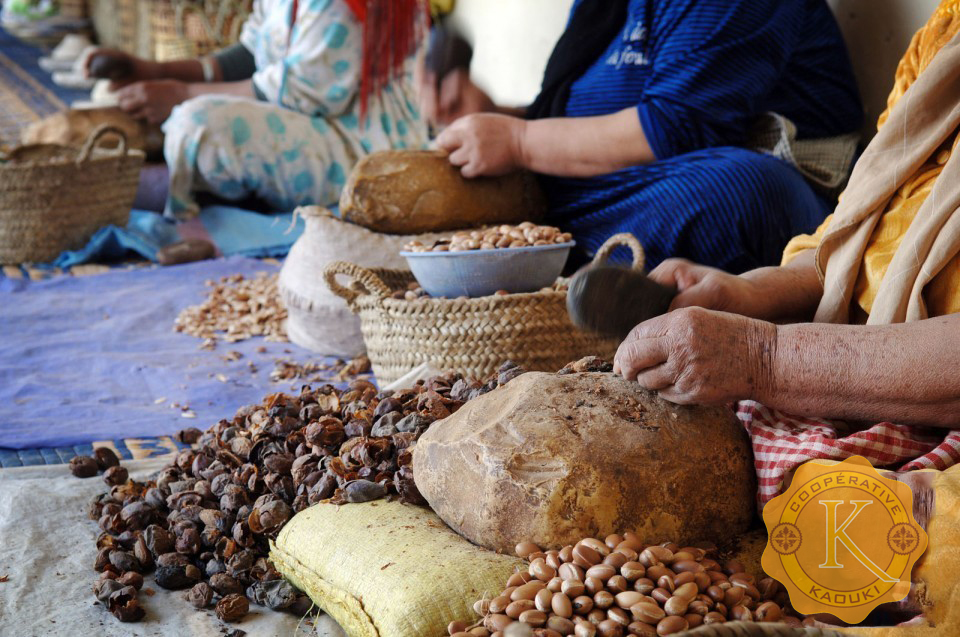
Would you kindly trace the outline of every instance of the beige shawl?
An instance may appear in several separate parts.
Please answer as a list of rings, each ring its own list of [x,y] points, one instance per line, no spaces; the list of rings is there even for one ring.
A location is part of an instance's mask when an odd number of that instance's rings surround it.
[[[896,191],[927,162],[960,125],[960,35],[956,35],[937,55],[893,108],[887,121],[856,164],[841,202],[816,252],[817,269],[824,286],[824,293],[815,318],[817,322],[848,323],[852,298],[867,247],[878,223]],[[929,317],[922,294],[924,288],[960,251],[960,153],[953,153],[904,236],[881,283],[867,323],[877,325],[921,320]]]

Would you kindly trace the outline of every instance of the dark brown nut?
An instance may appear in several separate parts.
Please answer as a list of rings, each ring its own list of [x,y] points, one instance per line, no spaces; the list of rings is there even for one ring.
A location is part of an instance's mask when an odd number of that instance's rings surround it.
[[[759,622],[776,622],[780,620],[782,616],[782,612],[780,608],[775,602],[768,601],[759,605],[754,612],[755,619]]]
[[[688,572],[696,573],[701,572],[705,572],[705,570],[701,564],[693,560],[675,560],[671,565],[671,570],[677,573]]]
[[[732,575],[736,573],[744,573],[746,569],[742,563],[738,560],[732,559],[726,562],[723,567],[723,572],[728,575]]]
[[[118,571],[122,573],[130,571],[141,572],[143,567],[139,560],[130,552],[119,550],[115,550],[110,552],[110,562]]]
[[[746,606],[738,605],[731,608],[729,612],[729,619],[736,621],[754,621],[753,613]]]
[[[779,582],[771,578],[763,578],[757,583],[757,587],[761,595],[761,599],[765,601],[773,600],[775,598],[782,588]]]
[[[733,586],[725,591],[723,602],[726,606],[731,608],[742,603],[745,597],[745,588]]]
[[[602,564],[611,566],[617,570],[619,570],[625,563],[629,561],[627,556],[620,552],[613,552],[604,558]]]
[[[652,546],[643,550],[640,554],[638,560],[643,565],[648,568],[653,565],[660,564],[670,565],[673,560],[673,553],[668,548],[657,546]]]
[[[70,471],[75,477],[82,478],[86,478],[94,476],[98,473],[99,468],[95,459],[88,456],[75,456],[70,460],[69,465]]]
[[[615,621],[610,619],[607,619],[600,622],[597,626],[597,634],[601,637],[623,637],[624,633],[624,627]]]
[[[707,588],[706,593],[714,602],[718,602],[723,600],[725,596],[724,590],[717,586],[714,585]]]
[[[103,479],[106,484],[110,486],[117,486],[125,484],[128,479],[128,473],[127,469],[121,466],[115,466],[109,468],[104,472]]]
[[[209,584],[218,595],[225,596],[232,594],[238,594],[243,593],[243,586],[234,578],[226,574],[221,573],[210,576]]]
[[[174,566],[159,566],[156,571],[155,578],[158,585],[163,588],[170,590],[182,590],[193,586],[200,579],[199,570],[192,566],[172,565]]]
[[[665,604],[668,599],[672,596],[670,592],[662,588],[658,588],[654,589],[650,595],[657,603],[661,604]]]
[[[110,595],[124,587],[124,585],[113,579],[99,579],[94,584],[94,594],[99,601],[105,604],[108,602]]]
[[[117,581],[124,586],[130,586],[139,591],[142,587],[144,583],[143,576],[139,573],[132,571],[123,574]]]
[[[662,575],[657,581],[657,587],[663,589],[671,593],[675,590],[675,585],[672,577],[668,575]]]
[[[175,438],[181,443],[191,445],[195,444],[201,440],[203,434],[199,429],[191,427],[181,430],[175,434]]]
[[[620,574],[632,583],[645,576],[646,570],[644,566],[638,562],[632,561],[623,564],[620,568]]]
[[[635,591],[645,595],[650,595],[656,588],[655,582],[648,578],[642,577],[634,582],[633,588]]]
[[[672,580],[676,575],[670,568],[662,564],[656,564],[646,568],[646,577],[652,580],[656,581],[664,577],[668,577]]]
[[[711,624],[724,623],[727,621],[725,616],[723,614],[713,611],[711,611],[704,616],[704,621],[703,623],[708,625]]]
[[[695,581],[695,577],[694,573],[688,572],[682,572],[677,574],[674,578],[673,582],[675,587],[679,587],[685,584],[690,583]]]
[[[674,596],[681,597],[690,600],[694,599],[699,593],[697,585],[690,581],[689,583],[683,584],[673,590]]]
[[[110,449],[106,447],[99,447],[94,449],[93,456],[100,470],[105,470],[111,467],[118,466],[120,463],[118,456]]]
[[[682,616],[686,614],[689,604],[689,600],[683,597],[673,596],[664,603],[664,609],[667,615],[676,616]]]
[[[684,616],[684,618],[687,622],[690,629],[696,628],[703,624],[703,615],[695,614],[696,613],[691,613]]]
[[[99,550],[95,559],[94,568],[95,572],[102,572],[106,566],[110,564],[110,553],[117,549],[105,547]]]
[[[449,623],[447,628],[448,634],[452,636],[458,633],[465,633],[467,629],[467,626],[466,622],[458,621],[454,621]]]
[[[574,564],[582,568],[586,569],[601,562],[603,557],[593,548],[580,543],[575,546],[572,553],[572,559]]]
[[[220,620],[227,622],[237,622],[242,620],[249,612],[249,601],[243,595],[237,594],[232,594],[224,597],[216,604],[215,613]]]
[[[699,600],[695,600],[691,601],[688,607],[688,613],[697,614],[703,616],[710,612],[710,608],[706,602]]]
[[[696,583],[699,592],[703,592],[711,585],[712,581],[708,573],[706,572],[700,572],[694,574],[694,579],[692,580]]]
[[[212,602],[214,593],[212,588],[206,582],[199,582],[192,587],[187,595],[188,602],[195,608],[200,609],[207,608]]]
[[[630,607],[630,611],[634,620],[653,625],[657,625],[667,614],[659,605],[648,602],[641,602]]]
[[[687,630],[689,626],[686,620],[682,617],[675,616],[671,616],[665,618],[658,623],[657,628],[657,634],[662,637]]]
[[[132,587],[128,586],[116,591],[110,595],[107,605],[110,612],[121,622],[136,622],[142,619],[145,614],[137,599],[137,591]]]

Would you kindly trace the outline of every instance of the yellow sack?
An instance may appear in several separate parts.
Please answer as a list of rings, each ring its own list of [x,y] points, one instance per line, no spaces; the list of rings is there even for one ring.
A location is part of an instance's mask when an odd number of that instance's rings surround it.
[[[318,504],[299,513],[285,526],[274,544],[270,556],[278,570],[296,586],[305,592],[352,637],[438,637],[445,634],[449,621],[474,619],[473,601],[499,594],[508,578],[522,561],[476,547],[453,532],[429,509],[392,502],[378,501],[373,503],[344,505]]]

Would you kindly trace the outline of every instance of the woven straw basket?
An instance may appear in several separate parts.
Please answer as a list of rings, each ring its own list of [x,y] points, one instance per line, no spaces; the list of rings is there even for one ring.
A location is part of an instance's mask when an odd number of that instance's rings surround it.
[[[151,17],[151,28],[154,41],[154,56],[159,62],[193,58],[209,54],[237,42],[243,25],[252,8],[251,0],[205,0],[201,2],[187,2],[183,0],[174,0],[170,2],[155,2]]]
[[[63,251],[82,247],[99,228],[111,224],[126,226],[138,185],[140,169],[145,157],[142,151],[128,149],[126,135],[119,128],[103,125],[92,132],[82,149],[52,145],[23,146],[14,150],[0,164],[0,263],[16,263],[52,260]],[[107,134],[119,135],[120,143],[116,149],[106,150],[98,145]]]
[[[473,377],[483,378],[495,371],[503,362],[510,360],[531,371],[557,371],[568,363],[592,354],[611,360],[619,343],[580,331],[570,322],[566,307],[566,291],[555,290],[468,299],[423,298],[412,301],[391,298],[394,292],[405,289],[414,279],[409,271],[367,269],[350,263],[335,262],[325,268],[324,279],[334,293],[346,300],[350,309],[360,317],[363,336],[376,378],[382,384],[390,383],[421,364],[428,363],[441,369],[452,369]],[[593,263],[603,263],[616,247],[623,245],[633,249],[635,269],[643,269],[644,254],[639,242],[630,234],[612,236],[598,253]],[[348,289],[336,281],[338,274],[351,277],[355,284]]]
[[[843,633],[829,628],[811,627],[793,627],[778,623],[739,622],[729,622],[725,623],[705,625],[679,633],[675,637],[845,637]]]

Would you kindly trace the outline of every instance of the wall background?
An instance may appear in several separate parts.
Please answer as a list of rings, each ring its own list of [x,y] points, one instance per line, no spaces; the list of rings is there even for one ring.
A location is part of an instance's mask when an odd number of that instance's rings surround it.
[[[572,0],[458,0],[453,19],[476,45],[473,72],[476,79],[499,103],[513,106],[527,104],[536,96],[546,61],[566,22]],[[940,0],[828,0],[844,32],[857,75],[866,110],[865,134],[872,135],[877,118],[884,108],[897,63],[915,31],[922,26],[938,4]]]

